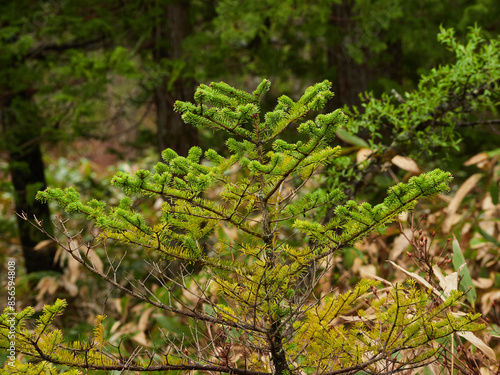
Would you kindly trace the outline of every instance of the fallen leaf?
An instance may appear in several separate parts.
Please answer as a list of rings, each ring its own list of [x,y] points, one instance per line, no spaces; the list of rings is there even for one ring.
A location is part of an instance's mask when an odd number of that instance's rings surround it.
[[[445,284],[446,282],[446,280],[443,274],[442,273],[440,268],[435,264],[432,267],[434,274],[438,279],[441,286]]]
[[[78,286],[72,283],[66,282],[63,279],[62,284],[62,285],[70,295],[70,296],[75,297],[78,295],[79,290]]]
[[[471,332],[457,332],[458,335],[464,338],[484,353],[488,358],[494,362],[496,362],[496,357],[495,353],[492,348],[491,348],[483,341],[476,336]]]
[[[44,250],[49,247],[53,244],[54,244],[54,241],[52,239],[48,239],[40,242],[36,245],[34,246],[33,250],[37,251]]]
[[[457,191],[446,209],[444,210],[447,216],[443,223],[443,232],[448,233],[451,229],[452,225],[456,222],[456,217],[455,215],[460,205],[463,200],[467,195],[476,185],[478,181],[482,178],[483,174],[474,174],[465,181],[460,187]]]
[[[391,162],[398,167],[402,169],[410,172],[415,174],[419,174],[421,172],[416,162],[413,160],[407,157],[399,156],[401,155],[396,155],[396,156],[392,158]]]
[[[434,294],[435,294],[439,297],[444,301],[447,298],[443,295],[428,282],[423,278],[417,274],[411,272],[398,265],[392,261],[387,261],[392,264],[395,267],[404,273],[417,281],[423,285],[427,288],[432,290]]]
[[[151,307],[142,312],[138,324],[138,329],[141,331],[145,331],[147,328],[150,321],[150,316],[154,309],[153,307]]]
[[[458,274],[466,264],[464,262],[456,271],[444,277],[441,271],[437,265],[433,265],[432,269],[439,280],[440,287],[442,288],[444,294],[448,297],[452,290],[457,290],[458,286]]]
[[[351,272],[354,274],[356,274],[360,272],[360,269],[363,263],[363,259],[359,258],[361,257],[356,257],[353,262],[352,266],[351,267]]]
[[[488,314],[492,307],[492,303],[495,301],[500,300],[500,290],[493,290],[482,295],[481,300],[481,312],[484,317]]]
[[[489,157],[488,156],[485,152],[480,152],[482,153],[477,154],[466,161],[463,165],[465,166],[469,166],[477,164],[481,162],[487,161]]]
[[[68,281],[71,283],[75,284],[79,277],[81,272],[81,265],[77,260],[70,256],[66,259],[68,259],[67,266]]]
[[[395,260],[410,246],[409,242],[407,238],[411,238],[412,234],[412,232],[410,228],[405,228],[403,233],[402,233],[394,239],[392,246],[392,249],[390,250],[389,257],[390,259]]]
[[[360,273],[365,273],[366,275],[375,275],[376,273],[376,268],[374,265],[370,264],[368,265],[364,265],[360,266],[359,271],[360,269]],[[372,277],[374,276],[370,276]]]
[[[483,289],[487,289],[493,286],[494,280],[493,278],[479,278],[474,280],[473,279],[473,283],[476,288]]]
[[[479,228],[483,231],[490,236],[495,236],[496,232],[496,222],[491,220],[483,220],[478,223]]]
[[[494,204],[492,197],[490,193],[486,194],[481,204],[481,208],[485,211],[490,211],[486,213],[485,218],[491,218],[496,216],[496,212],[497,208],[496,204]]]
[[[483,176],[480,172],[469,177],[460,187],[455,194],[449,205],[446,209],[446,214],[451,214],[456,212],[462,201],[469,192],[474,188],[477,183]]]
[[[35,307],[36,310],[42,307],[46,304],[44,297],[45,295],[52,296],[56,293],[60,285],[57,279],[51,276],[46,276],[41,278],[37,284],[36,289],[37,291],[36,296],[37,304]]]
[[[359,149],[356,155],[356,160],[358,164],[360,164],[369,159],[370,155],[372,154],[372,150],[368,148],[362,148],[360,149]]]
[[[378,276],[373,273],[369,273],[368,270],[369,269],[364,269],[362,268],[359,270],[370,278],[375,279],[382,282],[385,286],[389,286],[388,285],[392,286],[394,285],[390,282]]]
[[[367,320],[373,320],[377,318],[377,316],[373,314],[374,315],[364,315],[363,317],[355,316],[347,316],[341,315],[338,317],[348,322],[358,322],[362,321],[363,322]]]

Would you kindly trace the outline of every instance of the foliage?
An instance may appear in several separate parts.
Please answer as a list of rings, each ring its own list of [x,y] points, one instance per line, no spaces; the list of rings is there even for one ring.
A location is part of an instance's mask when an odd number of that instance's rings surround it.
[[[2,47],[2,64],[9,68],[0,75],[3,89],[2,95],[5,111],[9,110],[8,102],[17,96],[36,96],[36,105],[44,109],[37,112],[44,121],[37,124],[44,139],[59,139],[68,140],[83,134],[87,136],[96,131],[96,121],[101,115],[97,102],[104,99],[105,88],[113,75],[130,76],[136,71],[134,63],[124,48],[120,45],[107,49],[103,48],[102,42],[112,38],[110,20],[105,18],[105,11],[97,7],[95,16],[89,17],[82,15],[80,7],[65,1],[60,4],[54,3],[44,5],[38,2],[19,1],[2,4],[2,26],[0,30],[0,43]],[[103,17],[96,17],[98,13]]]
[[[433,151],[437,149],[458,148],[461,137],[457,131],[461,127],[472,126],[490,123],[489,119],[483,117],[485,113],[497,114],[496,106],[499,99],[498,90],[500,71],[500,41],[496,39],[485,40],[482,36],[482,29],[475,27],[470,30],[466,44],[460,43],[454,35],[454,29],[442,29],[437,39],[454,53],[456,61],[454,63],[434,68],[427,74],[422,76],[416,90],[406,93],[402,96],[393,91],[392,95],[385,94],[379,99],[370,94],[365,95],[362,114],[354,117],[348,128],[355,134],[365,128],[372,138],[367,140],[371,147],[382,153],[389,147],[407,150],[407,152],[415,155],[426,152],[432,156]],[[390,142],[381,139],[388,136]]]
[[[107,208],[106,203],[95,199],[83,203],[76,189],[49,189],[39,193],[39,199],[56,202],[70,213],[83,213],[101,229],[100,242],[77,245],[75,237],[62,228],[67,237],[67,244],[60,243],[73,258],[119,290],[162,311],[168,316],[177,315],[189,325],[190,333],[174,338],[167,333],[160,344],[141,355],[139,349],[127,355],[105,339],[102,326],[103,316],[98,316],[92,341],[64,344],[62,331],[50,329],[54,316],[63,312],[64,302],[47,307],[32,332],[24,328],[32,311],[28,309],[16,315],[16,332],[22,344],[20,351],[34,358],[76,368],[112,370],[159,371],[195,370],[238,373],[351,373],[355,371],[381,373],[414,368],[427,364],[440,349],[433,342],[456,332],[474,331],[484,327],[477,322],[479,314],[455,314],[453,310],[463,293],[455,290],[441,300],[434,299],[430,290],[421,290],[413,280],[398,284],[385,283],[383,293],[377,280],[362,280],[351,292],[316,294],[317,286],[334,265],[333,258],[355,242],[384,227],[402,213],[413,209],[419,199],[432,197],[447,190],[451,175],[438,169],[391,187],[383,203],[374,206],[345,199],[342,189],[309,191],[307,185],[317,186],[323,169],[337,158],[341,149],[330,145],[339,129],[346,124],[347,117],[342,110],[312,116],[312,112],[322,109],[333,95],[328,80],[309,87],[297,102],[283,95],[274,109],[261,117],[260,100],[270,87],[270,81],[264,80],[251,94],[222,83],[202,84],[195,93],[195,103],[177,102],[175,106],[186,123],[225,132],[229,135],[226,143],[230,156],[225,158],[215,151],[193,147],[186,158],[167,148],[153,171],[141,170],[134,173],[118,172],[111,182],[127,194],[116,207]],[[108,239],[130,245],[142,253],[151,272],[144,280],[119,279],[116,273],[122,261],[108,254],[109,264],[106,270],[98,266],[91,252],[95,246],[106,246]],[[164,201],[155,218],[146,217],[134,207],[133,197],[161,197]],[[324,205],[334,203],[334,216],[322,225],[314,219],[314,213]],[[302,139],[290,144],[279,137],[286,130],[296,129]],[[4,314],[1,323],[2,347],[7,346],[8,325]],[[219,228],[235,231],[233,237],[213,237]],[[162,286],[162,295],[147,286],[152,277]],[[345,316],[354,308],[359,318],[349,319]],[[240,170],[244,178],[234,180],[231,173]],[[191,295],[188,300],[179,297],[179,289]]]
[[[485,40],[481,29],[475,27],[470,29],[466,43],[461,43],[456,39],[454,29],[441,29],[438,39],[455,55],[455,62],[437,67],[421,77],[417,89],[401,94],[394,90],[379,97],[371,93],[362,94],[363,102],[360,108],[345,108],[351,120],[336,134],[351,147],[344,151],[344,156],[333,163],[328,174],[334,184],[343,184],[350,198],[359,197],[362,187],[370,187],[362,192],[380,195],[383,188],[397,177],[407,178],[421,172],[419,165],[427,164],[431,167],[438,165],[448,165],[455,175],[463,177],[463,170],[460,164],[461,153],[477,152],[478,148],[486,151],[495,144],[495,131],[492,127],[498,123],[498,88],[500,73],[500,45],[498,39]]]
[[[233,0],[217,1],[214,18],[203,23],[199,31],[187,40],[187,49],[196,50],[200,45],[209,46],[189,55],[197,63],[196,76],[198,80],[214,79],[214,75],[232,81],[241,79],[247,72],[252,76],[272,76],[274,84],[278,83],[280,92],[284,90],[295,91],[297,86],[326,78],[334,82],[334,87],[339,87],[342,79],[355,87],[356,77],[341,76],[341,67],[332,64],[329,54],[335,50],[350,58],[351,64],[362,66],[361,73],[369,78],[365,86],[353,88],[356,93],[369,89],[378,95],[393,88],[413,89],[418,81],[420,74],[449,59],[436,42],[435,37],[440,27],[455,28],[461,38],[466,32],[468,27],[477,24],[483,27],[490,39],[499,33],[495,15],[499,12],[499,4],[493,0],[455,1],[453,8],[438,0],[425,0],[417,3],[399,0],[357,0],[353,1],[325,0],[282,2],[278,3],[267,0],[254,1],[243,4]]]

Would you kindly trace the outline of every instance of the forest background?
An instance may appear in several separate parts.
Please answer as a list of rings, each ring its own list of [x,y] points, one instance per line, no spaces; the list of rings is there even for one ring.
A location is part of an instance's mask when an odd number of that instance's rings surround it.
[[[133,171],[156,162],[165,148],[171,148],[184,156],[192,145],[224,152],[222,135],[184,125],[172,106],[176,100],[191,101],[197,84],[220,80],[251,92],[263,78],[270,78],[273,87],[262,107],[270,107],[281,93],[296,99],[309,85],[329,79],[336,95],[327,109],[344,108],[352,122],[337,134],[343,148],[344,169],[327,172],[328,178],[345,184],[348,197],[377,203],[390,185],[437,167],[454,175],[451,191],[417,207],[416,216],[424,233],[434,234],[435,248],[442,248],[448,239],[455,237],[461,256],[467,260],[467,273],[474,293],[467,294],[468,309],[482,313],[491,324],[480,336],[498,354],[500,350],[499,310],[494,301],[500,300],[500,271],[498,267],[500,241],[499,168],[500,147],[498,42],[500,5],[496,0],[456,1],[343,0],[339,1],[128,1],[8,1],[0,4],[0,70],[1,151],[0,240],[1,276],[7,275],[7,258],[18,260],[16,287],[19,308],[30,305],[38,309],[60,297],[71,303],[62,323],[67,334],[75,338],[92,329],[94,316],[101,313],[105,304],[110,333],[129,336],[136,344],[148,345],[143,305],[130,305],[129,297],[111,294],[102,284],[62,256],[55,245],[15,213],[25,212],[43,220],[47,232],[55,233],[51,223],[59,208],[35,201],[36,192],[48,186],[61,187],[76,186],[82,195],[115,202],[118,198],[107,182],[117,170]],[[347,251],[323,288],[339,285],[347,289],[369,273],[392,281],[405,277],[386,260],[395,261],[413,271],[418,269],[405,236],[412,237],[410,218],[401,217],[401,229],[398,223]],[[465,367],[499,369],[494,360],[485,365],[480,352],[470,352]],[[130,254],[125,262],[136,277],[141,278],[140,254]],[[123,315],[136,316],[136,324],[124,323]],[[70,224],[75,229],[87,224],[74,221]],[[174,329],[170,320],[157,323]],[[403,125],[396,119],[410,113]],[[460,257],[450,244],[451,256]]]

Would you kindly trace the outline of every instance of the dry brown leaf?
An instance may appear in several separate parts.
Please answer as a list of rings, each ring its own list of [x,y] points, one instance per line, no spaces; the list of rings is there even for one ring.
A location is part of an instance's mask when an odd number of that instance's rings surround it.
[[[446,214],[452,214],[456,212],[462,201],[469,192],[476,186],[477,182],[481,179],[483,175],[478,173],[469,177],[460,187],[457,191],[446,210]]]
[[[122,308],[121,299],[119,298],[112,298],[114,299],[110,299],[109,301],[115,311],[122,316],[123,316],[124,313]]]
[[[43,296],[46,293],[50,294],[54,294],[59,286],[57,282],[54,278],[50,276],[46,276],[41,279],[38,283],[36,288],[38,289],[39,293],[35,299],[40,300]]]
[[[493,361],[497,361],[496,360],[495,352],[483,341],[477,337],[471,332],[457,332],[458,335],[464,338],[484,353],[487,357]],[[456,290],[457,286],[457,276],[461,269],[465,264],[464,264],[459,267],[457,271],[443,278],[443,276],[440,271],[436,275],[440,274],[441,277],[437,276],[439,277],[441,286],[445,290],[445,294],[452,290]],[[400,269],[404,272],[411,276],[424,285],[429,287],[444,300],[446,296],[442,295],[425,280],[418,275],[405,270],[397,265],[390,261],[394,266]],[[443,284],[441,285],[441,280],[443,280]],[[437,271],[434,269],[435,273]]]
[[[124,334],[131,334],[138,331],[137,323],[136,325],[135,322],[131,322],[120,326],[120,329],[116,332],[123,335]]]
[[[465,263],[458,267],[457,271],[450,274],[444,277],[440,269],[437,265],[433,265],[432,269],[439,280],[440,287],[441,287],[445,296],[448,297],[451,291],[458,289],[458,275],[462,269],[465,265]]]
[[[482,153],[477,154],[466,161],[463,165],[465,166],[469,166],[477,164],[488,160],[488,155],[484,152],[480,152]]]
[[[71,279],[73,275],[71,274],[66,273],[61,277],[60,282],[61,284],[72,297],[76,297],[78,295],[79,289],[75,282],[72,282]]]
[[[417,281],[423,285],[427,288],[432,290],[434,294],[435,294],[439,297],[444,300],[446,300],[446,297],[433,287],[432,285],[419,275],[415,273],[409,271],[398,265],[392,261],[387,261],[390,263],[395,267],[404,273]]]
[[[368,159],[372,153],[372,150],[367,148],[363,148],[359,149],[356,155],[356,160],[358,164],[362,163]]]
[[[69,278],[68,281],[72,283],[76,283],[80,275],[80,271],[81,265],[77,260],[70,256],[68,258],[67,269],[67,273]]]
[[[119,321],[117,321],[111,326],[110,331],[112,333],[118,332],[118,328],[121,326],[121,322]],[[107,340],[110,341],[112,340]]]
[[[138,323],[138,329],[141,331],[145,331],[147,328],[150,320],[150,316],[154,310],[154,309],[155,308],[151,307],[142,312]]]
[[[485,220],[481,220],[478,224],[479,227],[490,236],[495,237],[496,231],[496,223],[495,221]]]
[[[238,230],[236,227],[232,227],[230,228],[225,225],[222,223],[219,224],[223,231],[226,236],[233,240],[235,240],[238,236]]]
[[[353,263],[351,267],[351,272],[354,274],[356,274],[360,272],[360,269],[363,263],[363,260],[359,257],[355,257]]]
[[[475,174],[470,177],[462,184],[445,210],[447,216],[443,223],[443,232],[448,233],[451,229],[452,225],[457,222],[457,216],[455,215],[461,203],[466,196],[476,185],[478,181],[482,178],[482,174]]]
[[[368,276],[368,278],[377,279],[375,280],[381,281],[384,285],[388,286],[388,285],[392,286],[394,285],[390,282],[378,276],[374,273],[370,273],[368,268],[361,268],[360,270],[362,274],[364,274]]]
[[[481,313],[485,316],[488,314],[492,307],[492,302],[495,301],[500,300],[500,290],[494,290],[484,294],[481,298]]]
[[[140,345],[144,347],[148,347],[152,344],[148,341],[147,337],[144,332],[140,332],[138,333],[131,338]]]
[[[366,239],[357,244],[357,248],[363,252],[364,253],[372,256],[377,257],[380,251],[380,247],[379,246],[375,241],[367,239]]]
[[[410,228],[405,228],[403,232],[393,240],[392,248],[389,254],[389,258],[392,260],[396,260],[410,245],[407,238],[411,238],[412,234],[412,232]]]
[[[59,287],[59,280],[51,276],[46,276],[41,278],[36,287],[37,292],[36,299],[38,303],[35,307],[35,311],[41,308],[47,303],[43,299],[46,294],[50,296],[54,295]]]
[[[363,315],[363,317],[357,316],[347,316],[341,315],[338,317],[348,322],[357,322],[369,320],[373,320],[377,318],[378,317],[374,314],[372,315]]]
[[[65,260],[68,256],[68,254],[62,246],[58,246],[54,257],[54,264],[59,263],[59,265],[62,267],[60,268],[64,268]]]
[[[411,272],[398,265],[392,261],[389,260],[389,264],[390,263],[395,267],[407,275],[413,278],[419,282],[426,287],[434,290],[434,289],[431,284],[427,282],[427,281],[417,274]]]
[[[495,217],[496,216],[497,206],[494,204],[490,193],[487,193],[484,198],[481,204],[481,206],[482,210],[487,211],[484,216],[487,218]]]
[[[441,271],[441,270],[437,265],[433,265],[432,269],[433,269],[434,274],[438,279],[441,286],[445,284],[446,284],[446,280],[444,276]]]
[[[438,198],[443,201],[449,204],[452,200],[452,197],[449,196],[445,194],[441,193],[437,195],[437,199]]]
[[[54,241],[50,239],[48,239],[40,242],[32,249],[36,251],[44,250],[49,247],[53,244],[54,244]]]
[[[487,289],[493,286],[494,282],[494,279],[492,278],[479,278],[476,280],[472,280],[475,287],[481,289]]]
[[[404,212],[398,215],[398,221],[404,222],[408,222],[409,212]]]
[[[476,336],[471,332],[457,332],[458,335],[464,338],[479,349],[480,350],[491,360],[495,362],[496,362],[496,357],[495,353],[492,348],[491,348],[483,341]]]
[[[454,225],[460,222],[462,215],[457,213],[453,213],[453,214],[447,217],[446,218],[443,222],[442,228],[444,233],[449,233]]]
[[[416,162],[413,160],[407,157],[399,156],[401,155],[396,155],[396,156],[392,158],[391,162],[398,167],[402,169],[415,174],[419,174],[420,170]]]

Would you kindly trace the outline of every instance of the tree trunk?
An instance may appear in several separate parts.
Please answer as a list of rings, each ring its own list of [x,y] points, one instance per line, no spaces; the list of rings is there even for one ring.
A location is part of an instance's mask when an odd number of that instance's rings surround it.
[[[34,101],[28,94],[22,93],[14,96],[3,106],[1,119],[5,137],[10,173],[15,191],[15,211],[19,214],[25,213],[32,219],[34,215],[38,220],[42,220],[45,230],[50,234],[54,234],[48,206],[34,199],[37,192],[46,188],[44,168],[40,146],[40,130],[42,126]],[[56,250],[55,243],[35,251],[35,246],[48,237],[26,221],[18,217],[17,220],[21,245],[27,273],[46,270],[61,272],[61,268],[54,261]]]
[[[335,67],[336,77],[329,78],[333,83],[333,89],[335,96],[331,102],[332,109],[340,108],[346,105],[350,106],[359,104],[359,93],[365,91],[370,77],[369,70],[365,63],[359,64],[350,56],[347,49],[347,45],[352,42],[356,42],[362,35],[360,30],[356,28],[356,22],[353,18],[352,9],[353,2],[349,0],[344,0],[339,4],[332,5],[332,11],[330,20],[330,24],[333,28],[336,39],[332,40],[327,50],[327,62],[328,66]]]
[[[283,345],[283,338],[280,331],[280,320],[274,320],[271,325],[271,330],[269,336],[271,359],[274,366],[274,373],[277,375],[291,375]]]
[[[339,4],[333,4],[330,20],[330,43],[327,50],[327,63],[337,75],[328,78],[333,82],[333,90],[336,94],[331,103],[331,110],[342,107],[346,105],[351,106],[360,104],[359,94],[367,90],[369,82],[377,78],[388,78],[399,83],[402,81],[403,70],[402,63],[403,56],[401,39],[395,39],[387,38],[384,30],[371,30],[365,26],[363,27],[357,24],[356,15],[353,10],[354,0],[344,0]],[[377,37],[387,40],[387,48],[384,52],[377,54],[370,52],[369,46]],[[363,59],[361,62],[355,61],[348,51],[348,46],[361,55]]]
[[[173,106],[176,100],[189,101],[193,98],[195,82],[190,78],[184,78],[181,72],[169,90],[167,83],[170,77],[163,76],[160,85],[154,90],[154,98],[157,116],[158,149],[160,153],[167,148],[171,148],[181,155],[186,156],[190,147],[198,144],[197,130],[191,126],[184,124],[179,115],[173,111]],[[179,60],[183,59],[182,44],[185,38],[190,34],[191,26],[188,18],[190,5],[190,1],[177,1],[164,5],[164,16],[158,19],[154,31],[154,37],[155,45],[153,49],[154,60],[158,65],[163,60]]]

